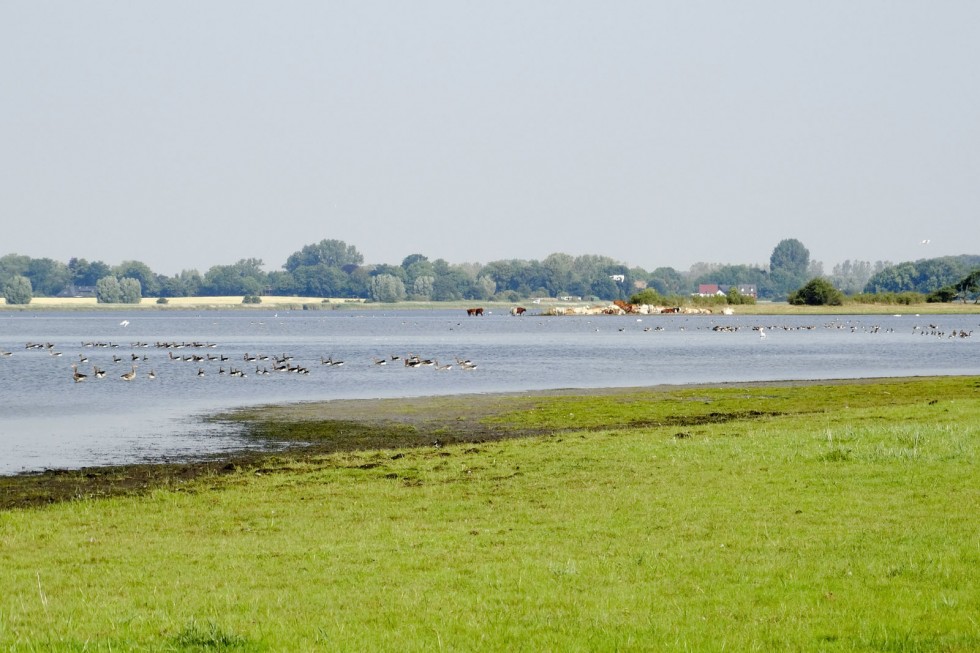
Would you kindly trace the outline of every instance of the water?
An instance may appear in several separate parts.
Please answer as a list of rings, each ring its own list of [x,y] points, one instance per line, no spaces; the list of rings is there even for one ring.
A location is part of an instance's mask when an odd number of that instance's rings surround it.
[[[980,374],[980,336],[948,337],[955,332],[972,333],[980,321],[979,316],[684,316],[512,317],[503,313],[469,318],[461,311],[198,311],[194,312],[0,314],[0,351],[12,353],[0,358],[0,475],[51,468],[183,459],[250,445],[227,427],[204,424],[200,417],[222,409],[258,404],[348,398],[399,397],[562,388],[616,387],[696,383],[962,374]],[[287,372],[255,373],[274,366],[274,357],[292,356],[287,365],[308,368],[309,374]],[[453,368],[405,367],[403,359],[413,353]],[[72,362],[89,377],[79,384],[72,380]],[[463,371],[456,359],[471,359],[478,368]],[[137,376],[131,383],[120,378],[135,363]],[[106,370],[105,379],[93,378],[93,365]],[[321,364],[327,358],[345,361],[341,367]],[[186,362],[170,359],[195,355],[206,359]],[[157,343],[188,344],[181,348],[157,347]],[[227,374],[233,369],[244,371],[244,377]],[[268,360],[244,361],[246,354]]]

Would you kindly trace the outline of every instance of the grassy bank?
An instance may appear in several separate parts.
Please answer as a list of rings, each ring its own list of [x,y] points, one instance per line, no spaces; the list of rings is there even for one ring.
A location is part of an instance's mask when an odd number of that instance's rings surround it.
[[[78,475],[75,501],[0,511],[0,646],[6,650],[586,650],[973,651],[979,649],[980,485],[976,469],[980,416],[980,378],[947,378],[794,385],[750,385],[399,400],[334,402],[259,409],[223,418],[245,420],[257,437],[313,443],[310,448],[254,459],[187,479],[174,475],[133,496],[85,499],[87,471]]]

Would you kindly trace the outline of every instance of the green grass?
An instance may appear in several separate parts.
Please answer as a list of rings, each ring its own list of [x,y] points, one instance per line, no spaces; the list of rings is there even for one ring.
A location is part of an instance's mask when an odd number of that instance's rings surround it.
[[[444,446],[284,454],[255,466],[133,496],[83,500],[0,512],[0,651],[536,650],[797,651],[974,651],[980,649],[980,477],[976,470],[980,415],[980,378],[952,378],[790,386],[741,386],[429,401],[443,409],[439,419],[412,416],[415,431],[447,435]],[[359,404],[371,429],[404,422],[408,403]],[[346,434],[304,405],[292,423],[295,430],[340,439]],[[288,421],[289,408],[248,413],[250,420]],[[470,428],[484,441],[462,442]]]

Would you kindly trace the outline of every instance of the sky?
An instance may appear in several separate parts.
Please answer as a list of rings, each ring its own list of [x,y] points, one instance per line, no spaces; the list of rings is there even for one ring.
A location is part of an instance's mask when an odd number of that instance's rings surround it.
[[[11,253],[58,260],[142,261],[163,275],[259,257],[272,272],[305,245],[332,238],[357,247],[367,263],[398,263],[415,252],[454,263],[543,258],[554,252],[603,255],[648,270],[667,265],[683,271],[698,262],[765,265],[779,241],[796,237],[827,270],[844,259],[897,262],[980,252],[980,6],[975,0],[667,1],[305,1],[9,1],[0,2],[0,256]]]

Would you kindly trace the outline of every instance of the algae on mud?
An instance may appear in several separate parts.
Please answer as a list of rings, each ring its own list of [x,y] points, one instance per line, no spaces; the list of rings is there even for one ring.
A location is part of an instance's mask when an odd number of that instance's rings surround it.
[[[739,383],[708,386],[662,386],[650,388],[562,389],[514,394],[463,395],[401,399],[340,400],[264,406],[240,409],[209,418],[216,423],[227,423],[270,445],[270,451],[248,450],[194,462],[147,464],[46,471],[42,473],[0,477],[0,510],[64,501],[142,493],[158,488],[182,488],[199,481],[231,474],[243,468],[272,470],[295,461],[311,462],[335,452],[441,446],[458,443],[480,443],[563,432],[670,427],[689,430],[705,424],[731,422],[760,423],[772,417],[824,413],[847,407],[926,404],[922,415],[928,416],[930,403],[960,398],[980,398],[980,380],[972,377],[939,377],[767,383]],[[680,437],[690,435],[682,429]]]

